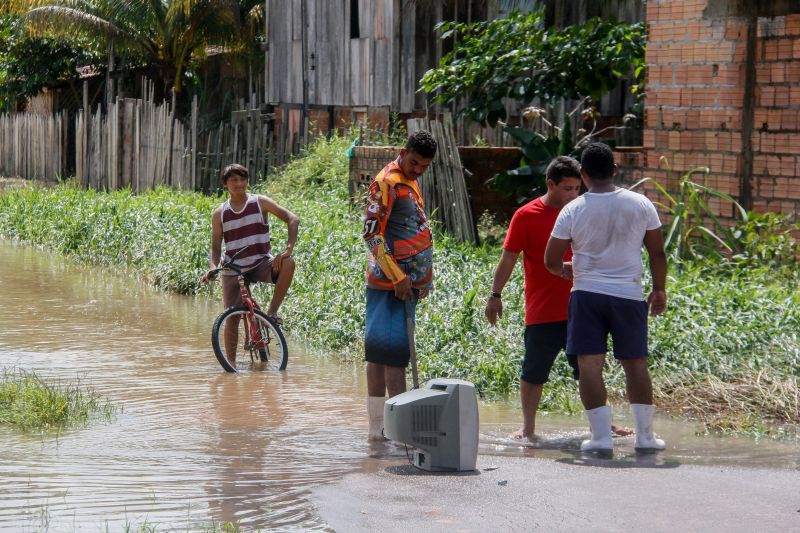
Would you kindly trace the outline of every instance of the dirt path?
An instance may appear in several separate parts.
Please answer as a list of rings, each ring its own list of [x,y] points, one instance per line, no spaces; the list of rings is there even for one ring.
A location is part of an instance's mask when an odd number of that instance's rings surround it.
[[[481,455],[478,459],[479,472],[468,474],[433,474],[418,471],[406,463],[399,462],[370,474],[353,474],[336,483],[315,489],[313,499],[323,520],[340,532],[380,531],[473,532],[502,531],[784,531],[800,531],[800,472],[686,465],[649,455],[631,461],[567,458],[558,461]]]

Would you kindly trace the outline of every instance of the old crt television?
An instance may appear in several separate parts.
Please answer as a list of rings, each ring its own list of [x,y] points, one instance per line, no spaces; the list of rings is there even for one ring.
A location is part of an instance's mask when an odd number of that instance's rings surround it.
[[[384,435],[390,439],[415,447],[413,462],[419,468],[430,471],[466,471],[475,470],[477,457],[479,420],[475,386],[470,382],[454,379],[435,379],[427,382],[421,389],[409,391],[388,399],[384,406]]]

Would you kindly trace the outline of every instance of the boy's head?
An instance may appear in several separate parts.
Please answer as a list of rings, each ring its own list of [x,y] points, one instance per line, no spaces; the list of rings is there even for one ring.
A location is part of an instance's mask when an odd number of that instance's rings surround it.
[[[223,185],[226,185],[228,180],[232,176],[238,176],[243,178],[248,181],[249,177],[249,173],[248,169],[244,166],[240,164],[230,164],[224,168],[222,173],[221,180]]]
[[[556,184],[558,184],[565,178],[570,177],[580,180],[580,165],[577,160],[567,156],[558,156],[550,162],[546,170],[546,179],[552,181]]]
[[[580,191],[582,181],[581,180],[580,166],[576,160],[570,157],[564,156],[558,156],[550,162],[546,170],[548,205],[558,208],[562,207],[577,197]]]
[[[606,181],[612,179],[615,173],[616,168],[612,151],[606,144],[595,142],[588,145],[583,152],[581,159],[581,169],[592,181]]]
[[[437,143],[431,134],[428,131],[420,130],[410,135],[404,148],[400,149],[400,156],[398,159],[398,164],[406,177],[409,179],[415,180],[422,176],[434,158],[437,148]]]

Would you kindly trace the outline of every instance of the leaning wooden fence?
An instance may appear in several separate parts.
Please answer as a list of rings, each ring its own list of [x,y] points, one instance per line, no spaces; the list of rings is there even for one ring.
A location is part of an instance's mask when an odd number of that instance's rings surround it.
[[[169,103],[155,104],[151,101],[136,99],[122,99],[110,104],[105,115],[99,108],[94,114],[79,110],[76,120],[76,181],[86,187],[111,190],[128,187],[135,191],[147,190],[160,185],[191,190],[195,189],[194,170],[195,163],[192,130],[175,118],[174,110]]]
[[[17,113],[0,115],[0,175],[27,179],[54,180],[65,174],[66,133],[66,117],[60,114]]]
[[[476,242],[476,233],[463,172],[463,168],[454,135],[451,115],[445,112],[442,122],[422,118],[408,120],[408,129],[410,133],[423,129],[429,130],[437,141],[438,147],[436,154],[427,172],[426,178],[422,180],[422,193],[426,203],[426,211],[443,222],[446,229],[457,238],[463,241]]]

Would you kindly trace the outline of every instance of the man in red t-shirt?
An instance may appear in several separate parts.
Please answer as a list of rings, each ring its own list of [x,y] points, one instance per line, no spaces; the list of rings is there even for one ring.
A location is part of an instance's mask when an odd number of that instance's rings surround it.
[[[511,275],[519,254],[523,254],[525,289],[525,355],[520,376],[520,392],[523,415],[523,427],[511,434],[512,438],[533,440],[536,414],[543,390],[556,357],[566,347],[568,308],[571,286],[571,250],[565,254],[565,271],[561,277],[552,274],[544,267],[544,251],[559,212],[569,202],[578,196],[581,185],[580,167],[577,161],[569,157],[559,156],[550,163],[546,171],[547,192],[516,211],[512,218],[505,240],[501,257],[495,272],[485,311],[486,319],[494,326],[503,311],[501,293]],[[574,378],[579,378],[576,356],[567,354],[568,361],[573,370]],[[629,434],[628,430],[614,427],[617,434]]]

